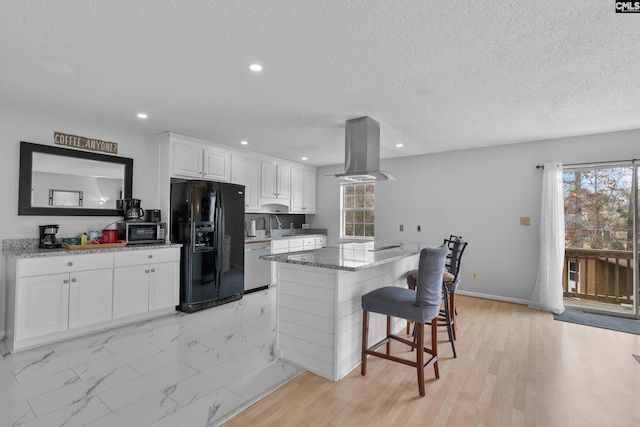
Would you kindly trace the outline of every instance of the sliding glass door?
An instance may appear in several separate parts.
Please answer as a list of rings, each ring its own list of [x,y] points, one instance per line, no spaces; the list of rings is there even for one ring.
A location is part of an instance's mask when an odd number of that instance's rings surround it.
[[[623,316],[638,317],[638,257],[638,168],[633,162],[564,167],[563,174],[565,213],[565,260],[563,278],[565,305],[577,307],[596,312],[608,312]]]

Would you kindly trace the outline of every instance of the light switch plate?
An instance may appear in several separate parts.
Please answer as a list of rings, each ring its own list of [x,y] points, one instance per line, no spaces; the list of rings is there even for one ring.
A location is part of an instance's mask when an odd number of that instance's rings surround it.
[[[530,226],[531,224],[531,218],[529,217],[520,217],[520,225],[523,226]]]

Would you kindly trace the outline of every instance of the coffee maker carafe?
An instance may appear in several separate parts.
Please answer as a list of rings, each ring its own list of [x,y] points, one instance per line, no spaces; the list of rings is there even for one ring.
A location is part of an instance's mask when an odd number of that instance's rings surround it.
[[[123,200],[123,213],[125,221],[137,221],[142,220],[144,214],[144,210],[140,206],[141,200],[139,199],[128,198]]]
[[[39,226],[40,234],[39,244],[39,248],[48,249],[58,248],[59,246],[56,236],[60,225],[43,225]]]

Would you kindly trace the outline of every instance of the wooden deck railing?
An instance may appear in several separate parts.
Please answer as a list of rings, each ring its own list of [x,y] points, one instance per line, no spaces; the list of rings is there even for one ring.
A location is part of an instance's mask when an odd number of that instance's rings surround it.
[[[567,249],[565,251],[565,258],[563,276],[563,289],[565,297],[575,297],[616,304],[633,304],[633,252],[617,250],[581,249]],[[569,271],[568,267],[570,262],[575,263],[575,291],[570,291]]]

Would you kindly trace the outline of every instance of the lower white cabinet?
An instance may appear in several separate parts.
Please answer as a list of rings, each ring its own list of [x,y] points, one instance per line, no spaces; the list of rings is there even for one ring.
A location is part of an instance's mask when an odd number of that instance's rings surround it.
[[[70,274],[69,287],[69,329],[81,327],[111,320],[112,316],[113,268],[75,272]]]
[[[68,324],[69,288],[68,280],[70,274],[54,274],[54,275],[20,278],[16,295],[17,302],[16,313],[16,322],[14,334],[21,339],[26,339],[67,330]]]
[[[114,319],[171,307],[175,308],[179,303],[179,262],[180,256],[178,248],[174,251],[162,249],[139,251],[132,253],[116,253],[114,264],[114,278],[113,313]]]
[[[119,318],[149,312],[149,274],[147,266],[134,266],[132,267],[123,267],[115,268],[113,291],[113,318]]]
[[[167,248],[68,255],[64,253],[43,257],[7,257],[6,340],[11,352],[92,332],[97,330],[173,312],[179,303],[179,271],[180,247],[173,246]]]

